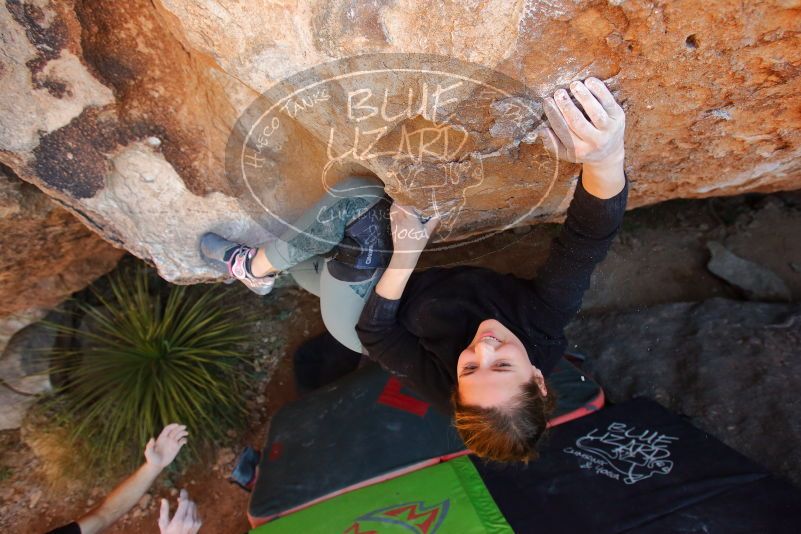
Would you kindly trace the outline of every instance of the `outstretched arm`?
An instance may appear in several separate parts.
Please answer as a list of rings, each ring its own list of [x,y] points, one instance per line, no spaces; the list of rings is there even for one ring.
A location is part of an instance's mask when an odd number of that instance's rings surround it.
[[[394,249],[392,259],[365,305],[356,328],[360,340],[369,357],[393,374],[427,400],[439,406],[446,405],[449,393],[448,380],[421,346],[418,338],[406,329],[397,316],[404,289],[430,236],[439,222],[435,218],[423,224],[411,208],[393,204],[390,214]]]
[[[107,528],[132,508],[141,499],[164,468],[172,462],[186,441],[188,434],[184,425],[170,424],[164,428],[157,439],[151,439],[146,446],[145,454],[146,461],[138,470],[117,486],[113,490],[100,505],[82,517],[77,521],[81,529],[82,534],[94,534]]]
[[[547,334],[557,337],[562,335],[562,330],[580,308],[583,295],[589,286],[591,274],[595,268],[605,257],[613,239],[619,229],[626,206],[628,191],[628,181],[623,167],[624,147],[625,114],[605,85],[597,78],[588,78],[585,83],[577,82],[571,83],[571,91],[589,118],[589,122],[563,89],[556,92],[553,98],[545,98],[544,106],[549,125],[541,130],[543,142],[546,149],[561,159],[583,164],[574,196],[559,234],[552,243],[549,256],[532,283],[540,304],[542,324]]]
[[[584,83],[577,81],[571,83],[571,91],[591,121],[586,119],[582,112],[572,101],[566,90],[560,89],[555,92],[553,97],[544,98],[543,107],[549,123],[539,130],[546,149],[560,159],[583,164],[582,173],[584,189],[594,197],[604,200],[614,197],[622,191],[626,182],[624,174],[624,151],[625,113],[605,84],[596,78],[590,77]]]

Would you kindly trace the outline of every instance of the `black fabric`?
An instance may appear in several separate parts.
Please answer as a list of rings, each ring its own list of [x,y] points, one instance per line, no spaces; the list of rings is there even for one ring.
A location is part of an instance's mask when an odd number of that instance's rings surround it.
[[[464,446],[447,418],[416,397],[396,379],[372,363],[282,408],[271,420],[267,442],[263,450],[257,480],[251,495],[249,514],[255,517],[269,517],[352,485],[425,460],[463,450]]]
[[[373,291],[366,304],[356,328],[359,337],[369,356],[446,414],[451,412],[449,397],[456,380],[456,364],[460,353],[471,342],[481,321],[494,318],[512,331],[526,347],[529,359],[547,377],[568,346],[563,329],[580,308],[583,294],[589,286],[591,273],[606,255],[609,247],[621,224],[628,196],[628,176],[622,191],[614,197],[603,200],[588,194],[580,177],[561,232],[552,242],[549,256],[532,281],[478,267],[436,268],[413,274],[399,300],[384,299]]]
[[[334,259],[329,262],[329,270],[336,279],[347,281],[354,281],[347,278],[342,278],[340,275],[353,276],[350,270],[365,270],[371,272],[388,264],[392,253],[392,246],[391,227],[389,213],[392,201],[389,197],[385,196],[380,199],[363,214],[346,226],[342,240],[335,248]]]
[[[306,394],[339,379],[358,368],[362,355],[349,349],[340,343],[326,330],[324,333],[303,343],[294,356],[293,369],[297,389],[300,394]]]
[[[77,522],[73,522],[69,524],[59,527],[47,532],[46,534],[81,534],[81,528]]]
[[[801,492],[786,482],[772,476],[756,464],[652,401],[639,399],[610,407],[578,420],[556,427],[540,450],[541,458],[527,467],[511,464],[502,466],[471,457],[488,489],[515,532],[671,533],[676,532],[709,533],[801,533]]]

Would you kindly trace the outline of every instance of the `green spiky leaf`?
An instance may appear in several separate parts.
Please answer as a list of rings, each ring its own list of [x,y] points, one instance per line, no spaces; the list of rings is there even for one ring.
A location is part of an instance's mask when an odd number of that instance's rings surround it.
[[[152,287],[146,270],[140,266],[131,274],[120,274],[110,277],[110,296],[93,291],[101,306],[94,307],[80,301],[77,305],[84,318],[81,328],[50,322],[54,329],[77,340],[80,346],[55,350],[52,355],[53,368],[67,377],[65,384],[57,389],[55,398],[73,439],[89,449],[88,461],[98,468],[129,467],[142,461],[141,453],[147,441],[169,423],[178,422],[187,425],[191,437],[184,458],[196,458],[205,447],[224,438],[229,429],[240,427],[244,420],[244,389],[250,357],[239,348],[247,341],[248,326],[255,317],[245,316],[225,299],[226,292],[216,287],[203,291],[182,286],[170,286],[168,293],[161,287]]]

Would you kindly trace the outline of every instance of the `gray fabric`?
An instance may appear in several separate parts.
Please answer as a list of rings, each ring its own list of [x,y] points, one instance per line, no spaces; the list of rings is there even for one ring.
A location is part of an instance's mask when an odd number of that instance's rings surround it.
[[[265,254],[275,268],[284,271],[316,255],[322,255],[334,248],[343,238],[346,226],[382,198],[384,194],[384,185],[368,178],[358,177],[349,177],[328,190],[318,202],[293,223],[293,228],[289,228],[276,240],[265,246]]]
[[[275,268],[289,272],[301,288],[319,297],[321,313],[324,324],[333,337],[349,349],[361,353],[364,349],[354,329],[366,301],[384,270],[378,269],[370,279],[357,283],[340,281],[332,276],[327,267],[328,259],[321,256],[335,247],[342,238],[346,226],[382,198],[384,193],[383,184],[378,185],[375,180],[358,177],[351,177],[338,184],[293,224],[294,228],[289,229],[279,239],[265,246],[265,256]]]
[[[371,279],[355,284],[344,282],[333,278],[325,266],[320,278],[321,294],[321,315],[326,328],[332,336],[345,346],[356,352],[362,353],[362,345],[354,328],[357,323],[368,296],[383,273],[383,269],[377,269]]]
[[[321,296],[321,283],[320,285],[321,272],[326,258],[319,256],[313,256],[313,257],[289,269],[288,270],[297,284],[303,289],[319,297]]]

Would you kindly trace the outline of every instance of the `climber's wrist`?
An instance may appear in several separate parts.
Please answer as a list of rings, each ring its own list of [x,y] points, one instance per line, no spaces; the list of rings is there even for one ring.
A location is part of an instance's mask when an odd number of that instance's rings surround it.
[[[381,277],[375,288],[375,292],[380,296],[386,299],[393,300],[397,300],[401,298],[408,281],[414,270],[414,265],[417,263],[415,258],[408,256],[401,258],[393,254],[393,258]]]
[[[622,190],[625,185],[624,164],[624,152],[622,148],[608,158],[598,162],[588,162],[583,164],[582,173],[582,183],[586,191],[592,195],[602,199],[607,199],[616,195]]]

